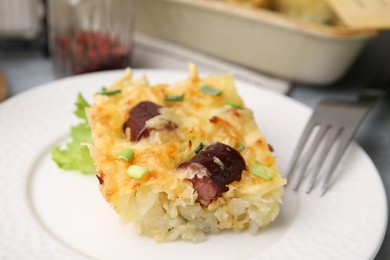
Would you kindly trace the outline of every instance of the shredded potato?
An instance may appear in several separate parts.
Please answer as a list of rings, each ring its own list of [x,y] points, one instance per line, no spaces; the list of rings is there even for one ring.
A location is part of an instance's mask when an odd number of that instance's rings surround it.
[[[100,189],[104,197],[121,217],[124,223],[133,222],[138,232],[146,235],[160,242],[181,239],[197,242],[204,240],[206,233],[215,233],[225,229],[237,231],[247,229],[255,232],[271,223],[278,214],[285,181],[278,172],[276,164],[268,145],[254,120],[253,115],[236,92],[232,75],[211,76],[203,79],[198,76],[195,66],[191,65],[189,79],[171,85],[159,84],[151,87],[146,79],[134,80],[131,71],[127,70],[123,77],[109,89],[120,89],[121,93],[110,96],[96,95],[92,106],[87,112],[92,132],[93,140],[91,155],[96,165],[100,183]],[[241,181],[235,181],[228,185],[229,189],[207,206],[203,205],[197,201],[197,194],[192,185],[176,167],[194,156],[196,146],[202,142],[206,145],[219,141],[232,147],[246,146],[241,154],[245,161],[247,168],[242,172]],[[163,130],[152,131],[149,137],[136,142],[129,140],[129,134],[123,131],[122,126],[130,110],[138,103],[145,100],[150,100],[162,106],[163,120],[154,119],[146,123],[158,130],[162,121],[169,119],[176,124],[177,128],[171,131]],[[261,163],[275,172],[272,180],[265,180],[250,173],[250,169],[256,163]],[[126,173],[127,168],[134,164],[147,168],[150,172],[139,179],[129,177]],[[130,147],[134,152],[133,160],[129,162],[115,158],[125,147]],[[206,85],[221,90],[223,94],[217,95],[203,93],[200,88]],[[184,99],[178,102],[166,101],[165,95],[184,95]],[[241,103],[241,108],[235,108],[225,104],[226,100]],[[210,123],[212,117],[219,117],[218,122]]]

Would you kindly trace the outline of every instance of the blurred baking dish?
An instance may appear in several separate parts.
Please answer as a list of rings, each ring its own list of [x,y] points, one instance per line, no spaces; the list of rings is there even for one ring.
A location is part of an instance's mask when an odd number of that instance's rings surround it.
[[[157,36],[232,62],[243,65],[270,75],[290,80],[319,85],[329,84],[340,78],[353,62],[369,39],[377,34],[373,31],[351,29],[338,25],[331,26],[318,23],[312,23],[293,18],[276,12],[260,8],[250,8],[224,1],[198,0],[138,0],[137,29],[142,32]]]

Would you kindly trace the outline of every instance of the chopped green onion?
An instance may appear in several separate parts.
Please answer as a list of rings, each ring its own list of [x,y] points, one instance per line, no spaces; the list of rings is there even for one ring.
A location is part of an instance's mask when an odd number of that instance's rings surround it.
[[[127,169],[126,174],[129,176],[133,178],[140,179],[146,174],[150,172],[149,171],[147,168],[140,166],[136,165],[132,165]]]
[[[257,161],[256,161],[255,165],[250,169],[250,172],[254,175],[263,179],[268,180],[272,180],[273,177],[275,173],[275,170],[264,165]]]
[[[201,87],[201,91],[207,94],[215,95],[218,96],[222,94],[223,92],[221,90],[213,88],[209,86],[206,85]]]
[[[132,149],[127,147],[128,148],[125,148],[118,154],[117,159],[121,159],[126,161],[127,162],[131,161],[133,159],[134,155],[134,153]]]
[[[243,151],[244,149],[245,151],[245,147],[246,146],[242,145],[238,147],[237,150],[239,152]]]
[[[195,152],[196,154],[200,152],[204,147],[204,144],[201,142],[195,150]]]
[[[184,99],[184,94],[182,95],[177,95],[179,96],[171,95],[165,96],[165,100],[168,101],[183,101]]]
[[[121,89],[106,90],[108,89],[105,87],[103,87],[101,91],[97,93],[97,94],[109,96],[114,95],[120,93],[121,93]]]
[[[225,104],[230,106],[234,108],[241,108],[241,103],[234,101],[227,100],[226,102],[225,100]]]

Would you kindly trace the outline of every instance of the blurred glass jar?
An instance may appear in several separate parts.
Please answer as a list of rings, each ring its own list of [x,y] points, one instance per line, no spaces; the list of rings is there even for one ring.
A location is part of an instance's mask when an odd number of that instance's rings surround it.
[[[49,46],[56,75],[60,77],[96,71],[124,68],[130,65],[132,49],[133,34],[135,18],[135,0],[48,0],[48,16]]]

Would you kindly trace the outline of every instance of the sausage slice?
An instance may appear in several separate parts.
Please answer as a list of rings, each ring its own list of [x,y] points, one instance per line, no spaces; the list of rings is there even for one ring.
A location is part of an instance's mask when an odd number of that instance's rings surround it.
[[[155,128],[146,127],[146,122],[151,119],[161,114],[160,109],[163,108],[159,105],[149,101],[142,101],[132,108],[129,113],[126,121],[123,125],[123,131],[125,132],[128,127],[131,129],[130,140],[133,141],[138,141],[144,138],[149,136],[151,131]],[[172,130],[178,127],[173,122],[169,121],[165,124],[165,129]]]
[[[245,161],[237,150],[223,143],[218,142],[209,146],[204,150],[200,152],[190,160],[179,165],[178,169],[189,174],[188,179],[193,185],[198,194],[198,199],[202,204],[207,205],[220,196],[222,192],[228,191],[227,185],[235,181],[240,181],[242,171],[246,168]]]

